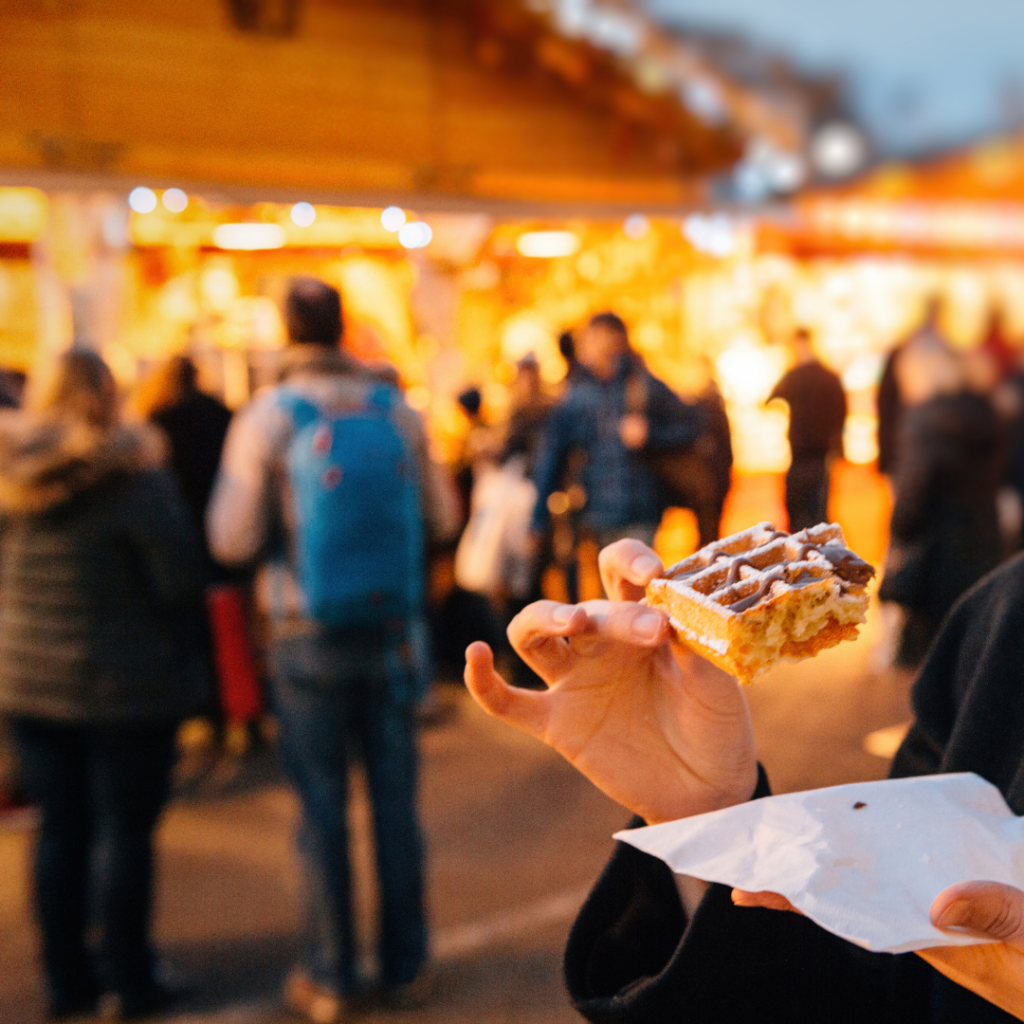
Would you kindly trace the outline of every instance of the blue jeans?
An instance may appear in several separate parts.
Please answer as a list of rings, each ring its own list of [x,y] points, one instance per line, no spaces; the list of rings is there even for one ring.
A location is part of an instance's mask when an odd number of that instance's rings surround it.
[[[19,755],[21,781],[27,795],[41,807],[41,827],[36,841],[34,868],[35,903],[43,938],[43,957],[52,1011],[89,1003],[101,987],[94,976],[85,941],[92,905],[100,920],[102,978],[127,1006],[146,999],[153,989],[153,957],[148,934],[152,896],[152,836],[166,796],[173,759],[175,725],[149,724],[97,727],[71,725],[36,719],[16,719],[12,724]],[[91,884],[92,862],[97,848],[104,854],[97,884]]]
[[[299,838],[306,892],[308,941],[303,965],[315,980],[344,995],[354,990],[357,979],[347,827],[348,777],[350,761],[359,756],[365,767],[373,813],[380,906],[379,968],[384,986],[395,986],[414,980],[426,958],[427,938],[423,894],[423,846],[417,813],[417,754],[414,718],[414,685],[407,656],[398,642],[370,637],[300,636],[275,641],[270,652],[272,697],[279,724],[281,757],[301,800],[303,815]]]

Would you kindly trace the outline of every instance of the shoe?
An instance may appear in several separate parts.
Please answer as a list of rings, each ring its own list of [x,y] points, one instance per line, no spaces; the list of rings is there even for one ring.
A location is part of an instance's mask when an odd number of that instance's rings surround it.
[[[47,1014],[47,1020],[55,1022],[70,1022],[82,1018],[92,1017],[97,1013],[98,995],[94,992],[65,999],[56,999],[51,1001]]]
[[[155,982],[139,992],[123,993],[114,997],[103,1008],[103,1017],[120,1021],[135,1021],[163,1014],[175,1009],[186,998],[186,991],[175,988],[171,988]]]
[[[418,1009],[424,1006],[433,994],[435,978],[432,971],[428,968],[424,968],[409,982],[397,984],[383,984],[380,990],[380,1002],[386,1008],[400,1011]]]
[[[284,987],[284,1005],[291,1013],[314,1024],[336,1024],[344,1019],[346,1008],[346,999],[334,990],[316,982],[303,970],[295,968],[286,980]]]

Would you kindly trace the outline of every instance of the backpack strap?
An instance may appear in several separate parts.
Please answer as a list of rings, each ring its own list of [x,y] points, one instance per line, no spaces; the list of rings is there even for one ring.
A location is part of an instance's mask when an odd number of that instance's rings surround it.
[[[300,431],[321,417],[320,409],[311,401],[295,391],[283,390],[277,395],[276,402],[277,406],[287,413],[296,432]]]
[[[381,383],[371,386],[367,395],[367,405],[375,407],[389,417],[395,406],[394,400],[397,389],[390,385]]]
[[[283,390],[277,395],[276,405],[289,415],[297,432],[324,416],[323,411],[312,401],[296,391],[290,390]],[[387,384],[374,384],[368,390],[365,402],[366,408],[380,413],[389,418],[395,407],[395,397],[397,389]]]

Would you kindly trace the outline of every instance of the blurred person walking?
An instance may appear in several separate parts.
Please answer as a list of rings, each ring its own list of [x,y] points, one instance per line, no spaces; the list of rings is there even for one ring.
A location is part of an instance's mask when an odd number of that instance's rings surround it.
[[[902,421],[899,455],[894,479],[895,499],[891,524],[891,545],[878,597],[900,605],[906,614],[896,652],[896,664],[910,669],[920,664],[949,609],[963,592],[998,564],[1003,554],[996,500],[1001,466],[1001,433],[997,416],[987,395],[970,389],[991,384],[947,350],[927,349],[915,354],[906,353],[901,361],[905,394],[911,399]]]
[[[199,388],[197,367],[189,357],[180,355],[172,358],[152,377],[137,403],[140,412],[164,431],[170,444],[169,465],[178,482],[206,551],[210,580],[223,578],[223,571],[211,558],[205,538],[205,514],[220,462],[222,450],[232,416],[231,412],[223,402]]]
[[[23,806],[23,801],[20,795],[16,793],[14,786],[15,778],[15,759],[12,748],[12,741],[9,734],[9,728],[4,720],[0,717],[0,817],[8,816],[21,810]],[[20,387],[16,396],[11,385],[12,371],[0,370],[0,410],[19,408],[20,402]]]
[[[516,374],[512,386],[511,405],[499,461],[503,464],[514,458],[524,458],[524,470],[527,475],[532,475],[546,422],[553,404],[545,392],[541,378],[539,361],[531,351],[516,363]]]
[[[290,344],[281,383],[252,402],[232,422],[207,519],[212,554],[229,565],[262,562],[257,589],[271,623],[270,680],[284,764],[304,808],[299,838],[306,892],[307,942],[300,964],[286,983],[285,1000],[294,1012],[323,1024],[340,1017],[358,985],[347,828],[349,762],[359,755],[365,764],[373,813],[380,904],[379,963],[384,994],[398,1002],[413,995],[428,952],[423,887],[423,846],[417,812],[416,688],[408,634],[409,622],[422,613],[424,518],[440,532],[439,510],[444,506],[420,421],[396,388],[383,383],[339,349],[343,330],[339,292],[319,280],[304,277],[293,284],[285,305]]]
[[[909,337],[893,348],[886,359],[876,398],[878,421],[878,467],[880,472],[892,478],[897,469],[903,416],[909,406],[921,400],[921,385],[916,381],[929,373],[920,369],[922,361],[937,361],[951,355],[941,330],[942,303],[936,298],[930,298],[926,304],[921,322]]]
[[[713,483],[711,521],[710,527],[702,533],[700,540],[702,546],[720,537],[720,525],[724,504],[732,483],[732,469],[734,458],[731,440],[731,428],[722,394],[712,374],[709,371],[706,385],[697,396],[696,405],[704,412],[706,428],[694,447],[710,467]]]
[[[263,687],[251,636],[248,588],[243,574],[228,571],[213,559],[206,540],[205,517],[232,414],[223,402],[199,389],[197,368],[191,358],[179,354],[162,365],[137,388],[132,398],[132,410],[161,428],[169,441],[169,465],[177,480],[203,546],[206,608],[195,608],[209,669],[219,684],[208,709],[217,741],[230,756],[247,752],[252,742],[252,727],[264,710]],[[202,772],[210,767],[204,753],[192,761],[191,772]]]
[[[10,409],[19,408],[21,404],[26,381],[26,377],[23,372],[11,369],[0,369],[0,409]]]
[[[652,464],[660,478],[664,489],[665,504],[692,510],[696,518],[698,530],[698,544],[702,547],[719,538],[724,503],[731,485],[731,472],[733,461],[730,426],[723,397],[713,377],[710,361],[703,358],[706,382],[694,399],[694,405],[703,418],[703,428],[694,445],[672,449],[653,457]]]
[[[830,461],[842,453],[842,434],[847,412],[847,400],[839,377],[816,359],[811,348],[809,331],[800,327],[793,338],[797,364],[777,382],[768,400],[781,399],[789,405],[788,437],[791,451],[791,463],[786,476],[786,503],[790,531],[795,532],[826,521],[830,483]]]
[[[549,417],[538,454],[534,478],[538,493],[531,524],[533,534],[542,538],[551,519],[547,500],[560,484],[573,453],[584,456],[579,480],[587,498],[580,516],[580,526],[591,533],[601,548],[625,536],[652,543],[666,503],[664,486],[652,464],[652,456],[693,445],[702,431],[702,414],[684,403],[661,381],[654,377],[629,346],[627,327],[615,313],[607,312],[594,315],[575,340],[576,376]]]
[[[34,863],[35,906],[42,932],[50,1017],[57,1019],[94,1010],[102,990],[117,994],[122,1016],[133,1017],[161,1008],[167,996],[154,977],[154,958],[148,935],[152,897],[152,836],[167,793],[177,723],[206,699],[188,632],[189,612],[200,596],[199,550],[186,507],[164,463],[163,441],[152,428],[119,424],[115,383],[103,360],[89,352],[71,352],[60,358],[48,379],[34,380],[27,411],[0,414],[0,712],[11,717],[26,792],[42,810]],[[100,927],[99,971],[91,963],[86,936],[93,907]],[[107,853],[102,880],[90,884],[90,866],[96,849]]]

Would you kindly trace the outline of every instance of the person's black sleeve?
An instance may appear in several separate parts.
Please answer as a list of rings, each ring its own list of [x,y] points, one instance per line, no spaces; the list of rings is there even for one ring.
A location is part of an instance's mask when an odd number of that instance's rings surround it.
[[[699,407],[684,403],[665,383],[651,376],[648,386],[648,402],[647,406],[648,432],[646,447],[652,450],[667,450],[691,445],[697,440],[705,426],[705,414]]]
[[[843,453],[843,434],[848,411],[848,400],[840,378],[832,374],[832,399],[834,415],[833,421],[830,425],[829,438],[829,451],[838,455]]]
[[[200,542],[177,484],[168,471],[161,469],[139,473],[132,479],[133,499],[126,528],[129,539],[140,557],[153,593],[159,604],[169,609],[191,608],[200,602],[203,582]]]
[[[549,525],[550,515],[547,503],[550,496],[556,489],[563,474],[568,457],[572,433],[571,404],[563,400],[552,412],[548,418],[542,433],[535,465],[533,481],[537,490],[537,498],[530,525],[531,532],[543,533]]]
[[[940,431],[936,422],[937,414],[933,408],[921,406],[907,414],[901,427],[900,452],[894,484],[896,493],[891,522],[891,535],[897,543],[910,543],[922,534],[933,512],[941,479],[941,468],[945,452],[938,450],[933,438]]]
[[[766,404],[776,399],[780,399],[787,402],[791,401],[793,389],[793,380],[792,371],[789,371],[778,380],[768,398],[765,400]]]
[[[898,777],[943,772],[974,771],[1000,788],[1015,813],[1024,814],[1024,602],[1024,555],[1017,556],[978,582],[953,606],[921,669],[912,693],[915,722],[894,760],[892,775]]]
[[[596,1024],[721,1024],[749,1020],[785,1020],[794,1024],[882,1022],[925,1024],[930,1021],[928,991],[931,968],[912,955],[871,954],[834,936],[797,914],[733,906],[728,886],[712,885],[690,922],[686,919],[670,869],[661,861],[621,843],[580,914],[569,938],[565,966],[568,989],[579,1012]],[[763,769],[753,798],[771,795]]]

